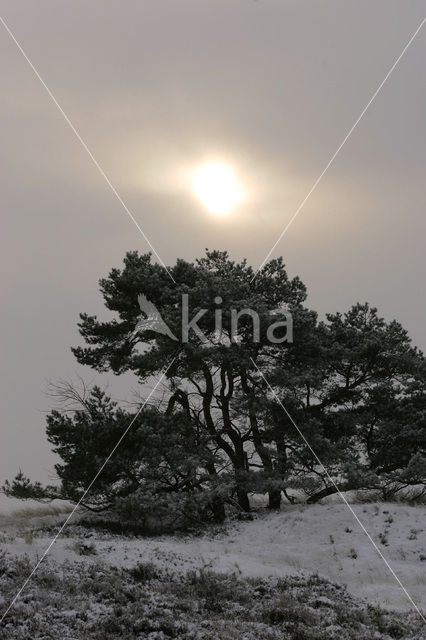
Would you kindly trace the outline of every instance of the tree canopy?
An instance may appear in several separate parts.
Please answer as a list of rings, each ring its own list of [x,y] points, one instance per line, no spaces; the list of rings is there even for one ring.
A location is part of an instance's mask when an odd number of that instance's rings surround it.
[[[226,252],[209,251],[193,264],[180,259],[170,268],[175,284],[163,266],[153,263],[150,254],[127,253],[122,270],[114,269],[99,284],[110,318],[104,321],[83,312],[78,328],[86,344],[72,349],[78,361],[101,372],[111,371],[118,375],[130,370],[144,383],[164,372],[168,393],[141,411],[124,441],[87,498],[90,506],[103,508],[124,500],[133,509],[150,501],[173,495],[174,503],[190,513],[188,496],[218,520],[223,519],[225,502],[236,502],[242,510],[250,510],[249,493],[269,493],[269,507],[278,509],[283,489],[301,488],[311,502],[339,490],[379,487],[387,491],[426,482],[425,365],[423,354],[411,344],[409,336],[397,321],[386,322],[371,305],[357,303],[346,313],[329,314],[323,322],[306,305],[306,288],[299,278],[289,278],[282,259],[270,260],[257,275],[246,261],[233,262]],[[71,415],[56,410],[48,417],[47,435],[63,462],[56,467],[63,495],[76,500],[136,413],[120,409],[98,389],[93,389],[85,403]],[[161,333],[143,321],[138,299],[141,295],[156,308],[170,331]],[[182,335],[183,300],[187,300],[189,317],[198,321]],[[272,342],[270,327],[273,322],[278,327]],[[292,340],[287,333],[289,316],[292,322]]]

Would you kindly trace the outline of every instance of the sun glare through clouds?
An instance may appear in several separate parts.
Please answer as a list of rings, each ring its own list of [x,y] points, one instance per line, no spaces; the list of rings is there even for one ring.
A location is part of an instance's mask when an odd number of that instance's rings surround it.
[[[225,163],[217,162],[209,162],[195,168],[192,173],[191,182],[191,190],[196,197],[209,212],[218,216],[228,215],[235,208],[242,203],[245,198],[245,190],[233,167]]]

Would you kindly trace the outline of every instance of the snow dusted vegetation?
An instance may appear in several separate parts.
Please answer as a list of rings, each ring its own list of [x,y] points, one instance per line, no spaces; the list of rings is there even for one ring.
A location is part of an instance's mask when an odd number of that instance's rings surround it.
[[[281,513],[268,513],[260,507],[251,520],[232,520],[226,524],[188,533],[154,537],[114,534],[101,523],[87,527],[87,514],[78,516],[64,531],[4,621],[0,633],[0,639],[59,638],[71,639],[96,638],[162,639],[169,638],[243,638],[247,640],[260,638],[329,639],[424,639],[425,630],[421,619],[345,505],[333,501],[316,505],[283,505]],[[425,506],[399,503],[365,503],[352,506],[420,609],[426,611],[426,551],[424,547]],[[5,610],[58,529],[70,507],[60,503],[49,505],[11,501],[2,497],[0,576],[1,608]]]

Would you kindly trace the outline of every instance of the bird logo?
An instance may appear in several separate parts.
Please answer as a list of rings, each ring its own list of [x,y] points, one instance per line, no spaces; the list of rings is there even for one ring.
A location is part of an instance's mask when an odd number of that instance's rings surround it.
[[[150,330],[167,336],[176,341],[178,340],[174,335],[161,316],[161,314],[152,302],[151,303],[143,293],[138,296],[138,303],[142,312],[147,318],[140,316],[135,329],[134,334]]]

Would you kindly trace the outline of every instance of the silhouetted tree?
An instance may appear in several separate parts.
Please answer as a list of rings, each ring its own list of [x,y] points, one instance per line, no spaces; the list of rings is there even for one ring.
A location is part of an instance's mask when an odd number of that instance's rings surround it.
[[[387,489],[425,482],[425,367],[423,355],[411,345],[407,332],[395,321],[386,323],[369,304],[357,304],[345,314],[329,314],[325,322],[318,322],[317,314],[304,306],[307,290],[299,278],[288,278],[282,259],[271,260],[256,276],[246,261],[234,263],[225,252],[208,252],[193,264],[180,259],[170,270],[174,283],[164,267],[152,263],[150,255],[126,254],[123,270],[114,269],[99,285],[107,308],[115,317],[106,321],[81,313],[80,332],[87,346],[72,349],[78,361],[99,371],[134,372],[143,383],[164,372],[168,393],[158,406],[143,411],[95,485],[92,506],[103,508],[121,497],[131,510],[155,496],[194,494],[220,521],[224,516],[224,504],[235,496],[241,510],[250,510],[249,492],[269,493],[269,507],[279,508],[283,489],[302,486],[312,502],[339,490],[375,487]],[[117,407],[98,390],[93,390],[84,409],[71,416],[55,411],[48,418],[47,436],[64,462],[56,468],[66,495],[76,500],[133,417]],[[197,315],[200,332],[189,330],[188,341],[182,339],[183,295],[189,302],[189,319]],[[161,315],[162,334],[143,319],[138,299],[149,309],[153,304]],[[286,312],[293,316],[294,341],[287,339]],[[271,342],[270,326],[279,321],[284,325],[273,334],[283,340]],[[234,313],[241,314],[236,333],[232,321]],[[255,327],[251,311],[256,313],[260,324]]]

